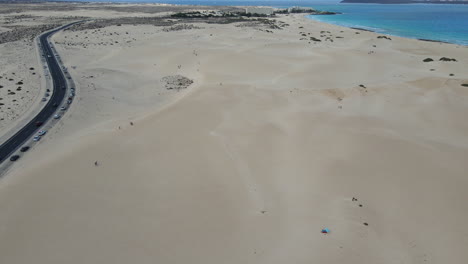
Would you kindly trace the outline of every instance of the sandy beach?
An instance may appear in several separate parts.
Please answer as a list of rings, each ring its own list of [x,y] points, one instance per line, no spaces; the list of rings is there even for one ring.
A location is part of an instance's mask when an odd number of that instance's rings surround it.
[[[468,47],[401,38],[325,24],[305,18],[303,14],[279,15],[273,18],[222,22],[215,20],[200,21],[166,17],[185,8],[162,5],[131,5],[75,4],[67,10],[59,4],[50,4],[48,12],[33,4],[14,13],[0,12],[0,33],[11,30],[11,16],[25,15],[14,23],[17,27],[40,23],[64,23],[85,18],[95,19],[56,34],[52,40],[76,83],[77,95],[69,110],[41,142],[18,160],[0,180],[0,264],[117,263],[326,263],[465,263],[468,258],[468,191],[468,125],[466,121],[468,93]],[[1,137],[43,97],[42,72],[31,40],[21,39],[0,44],[0,98]],[[222,7],[184,7],[188,10],[229,10]],[[14,91],[22,79],[22,94],[8,95],[8,89]],[[322,228],[329,228],[330,234],[321,234]],[[443,56],[457,61],[439,61]],[[17,10],[7,5],[2,9]]]

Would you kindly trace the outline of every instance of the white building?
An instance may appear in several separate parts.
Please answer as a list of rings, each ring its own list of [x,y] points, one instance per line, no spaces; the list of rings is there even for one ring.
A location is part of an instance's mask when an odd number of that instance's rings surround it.
[[[268,15],[272,15],[274,13],[274,9],[271,7],[265,7],[259,6],[257,7],[247,7],[246,9],[246,13],[255,14]]]

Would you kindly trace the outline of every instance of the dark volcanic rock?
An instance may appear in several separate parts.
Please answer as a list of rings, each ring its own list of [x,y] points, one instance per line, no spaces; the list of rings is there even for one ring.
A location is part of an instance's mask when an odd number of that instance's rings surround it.
[[[457,60],[453,58],[452,58],[443,57],[438,60],[440,61],[446,61],[448,62],[452,61],[456,62]]]
[[[321,40],[314,37],[310,37],[310,40],[317,42],[321,42]]]
[[[392,39],[386,36],[379,36],[376,38],[381,39],[385,39],[390,40]]]

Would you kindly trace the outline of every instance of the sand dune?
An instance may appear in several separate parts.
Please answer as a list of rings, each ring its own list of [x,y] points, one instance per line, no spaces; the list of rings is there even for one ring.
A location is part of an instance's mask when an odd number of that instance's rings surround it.
[[[77,84],[77,100],[58,127],[36,148],[22,159],[0,183],[0,263],[327,263],[463,263],[467,258],[468,232],[466,158],[468,153],[467,90],[460,85],[468,81],[466,47],[391,37],[392,41],[377,38],[377,34],[332,26],[308,20],[300,16],[284,16],[277,19],[290,24],[287,28],[269,33],[254,27],[240,27],[236,24],[197,24],[198,29],[165,32],[162,27],[126,25],[107,27],[97,31],[64,31],[53,38]],[[195,82],[184,89],[167,89],[162,78],[175,75],[185,76]],[[327,35],[344,37],[318,43],[300,40],[304,32],[320,38],[320,31],[330,31]],[[457,58],[458,62],[438,62],[442,56]],[[422,62],[427,56],[438,60],[430,63]],[[332,232],[326,235],[319,233],[326,226]]]

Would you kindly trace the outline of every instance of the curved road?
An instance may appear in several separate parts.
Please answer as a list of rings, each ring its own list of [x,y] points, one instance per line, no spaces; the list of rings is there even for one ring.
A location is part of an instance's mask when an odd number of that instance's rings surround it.
[[[67,90],[67,82],[58,62],[53,53],[48,41],[48,37],[61,30],[79,22],[75,22],[58,28],[43,34],[39,37],[42,50],[49,68],[51,76],[53,80],[53,92],[49,100],[40,112],[27,124],[6,141],[0,145],[0,164],[4,161],[27,140],[37,132],[41,128],[36,126],[36,122],[42,122],[45,124],[58,109],[52,105],[57,104],[59,107],[64,100]]]

